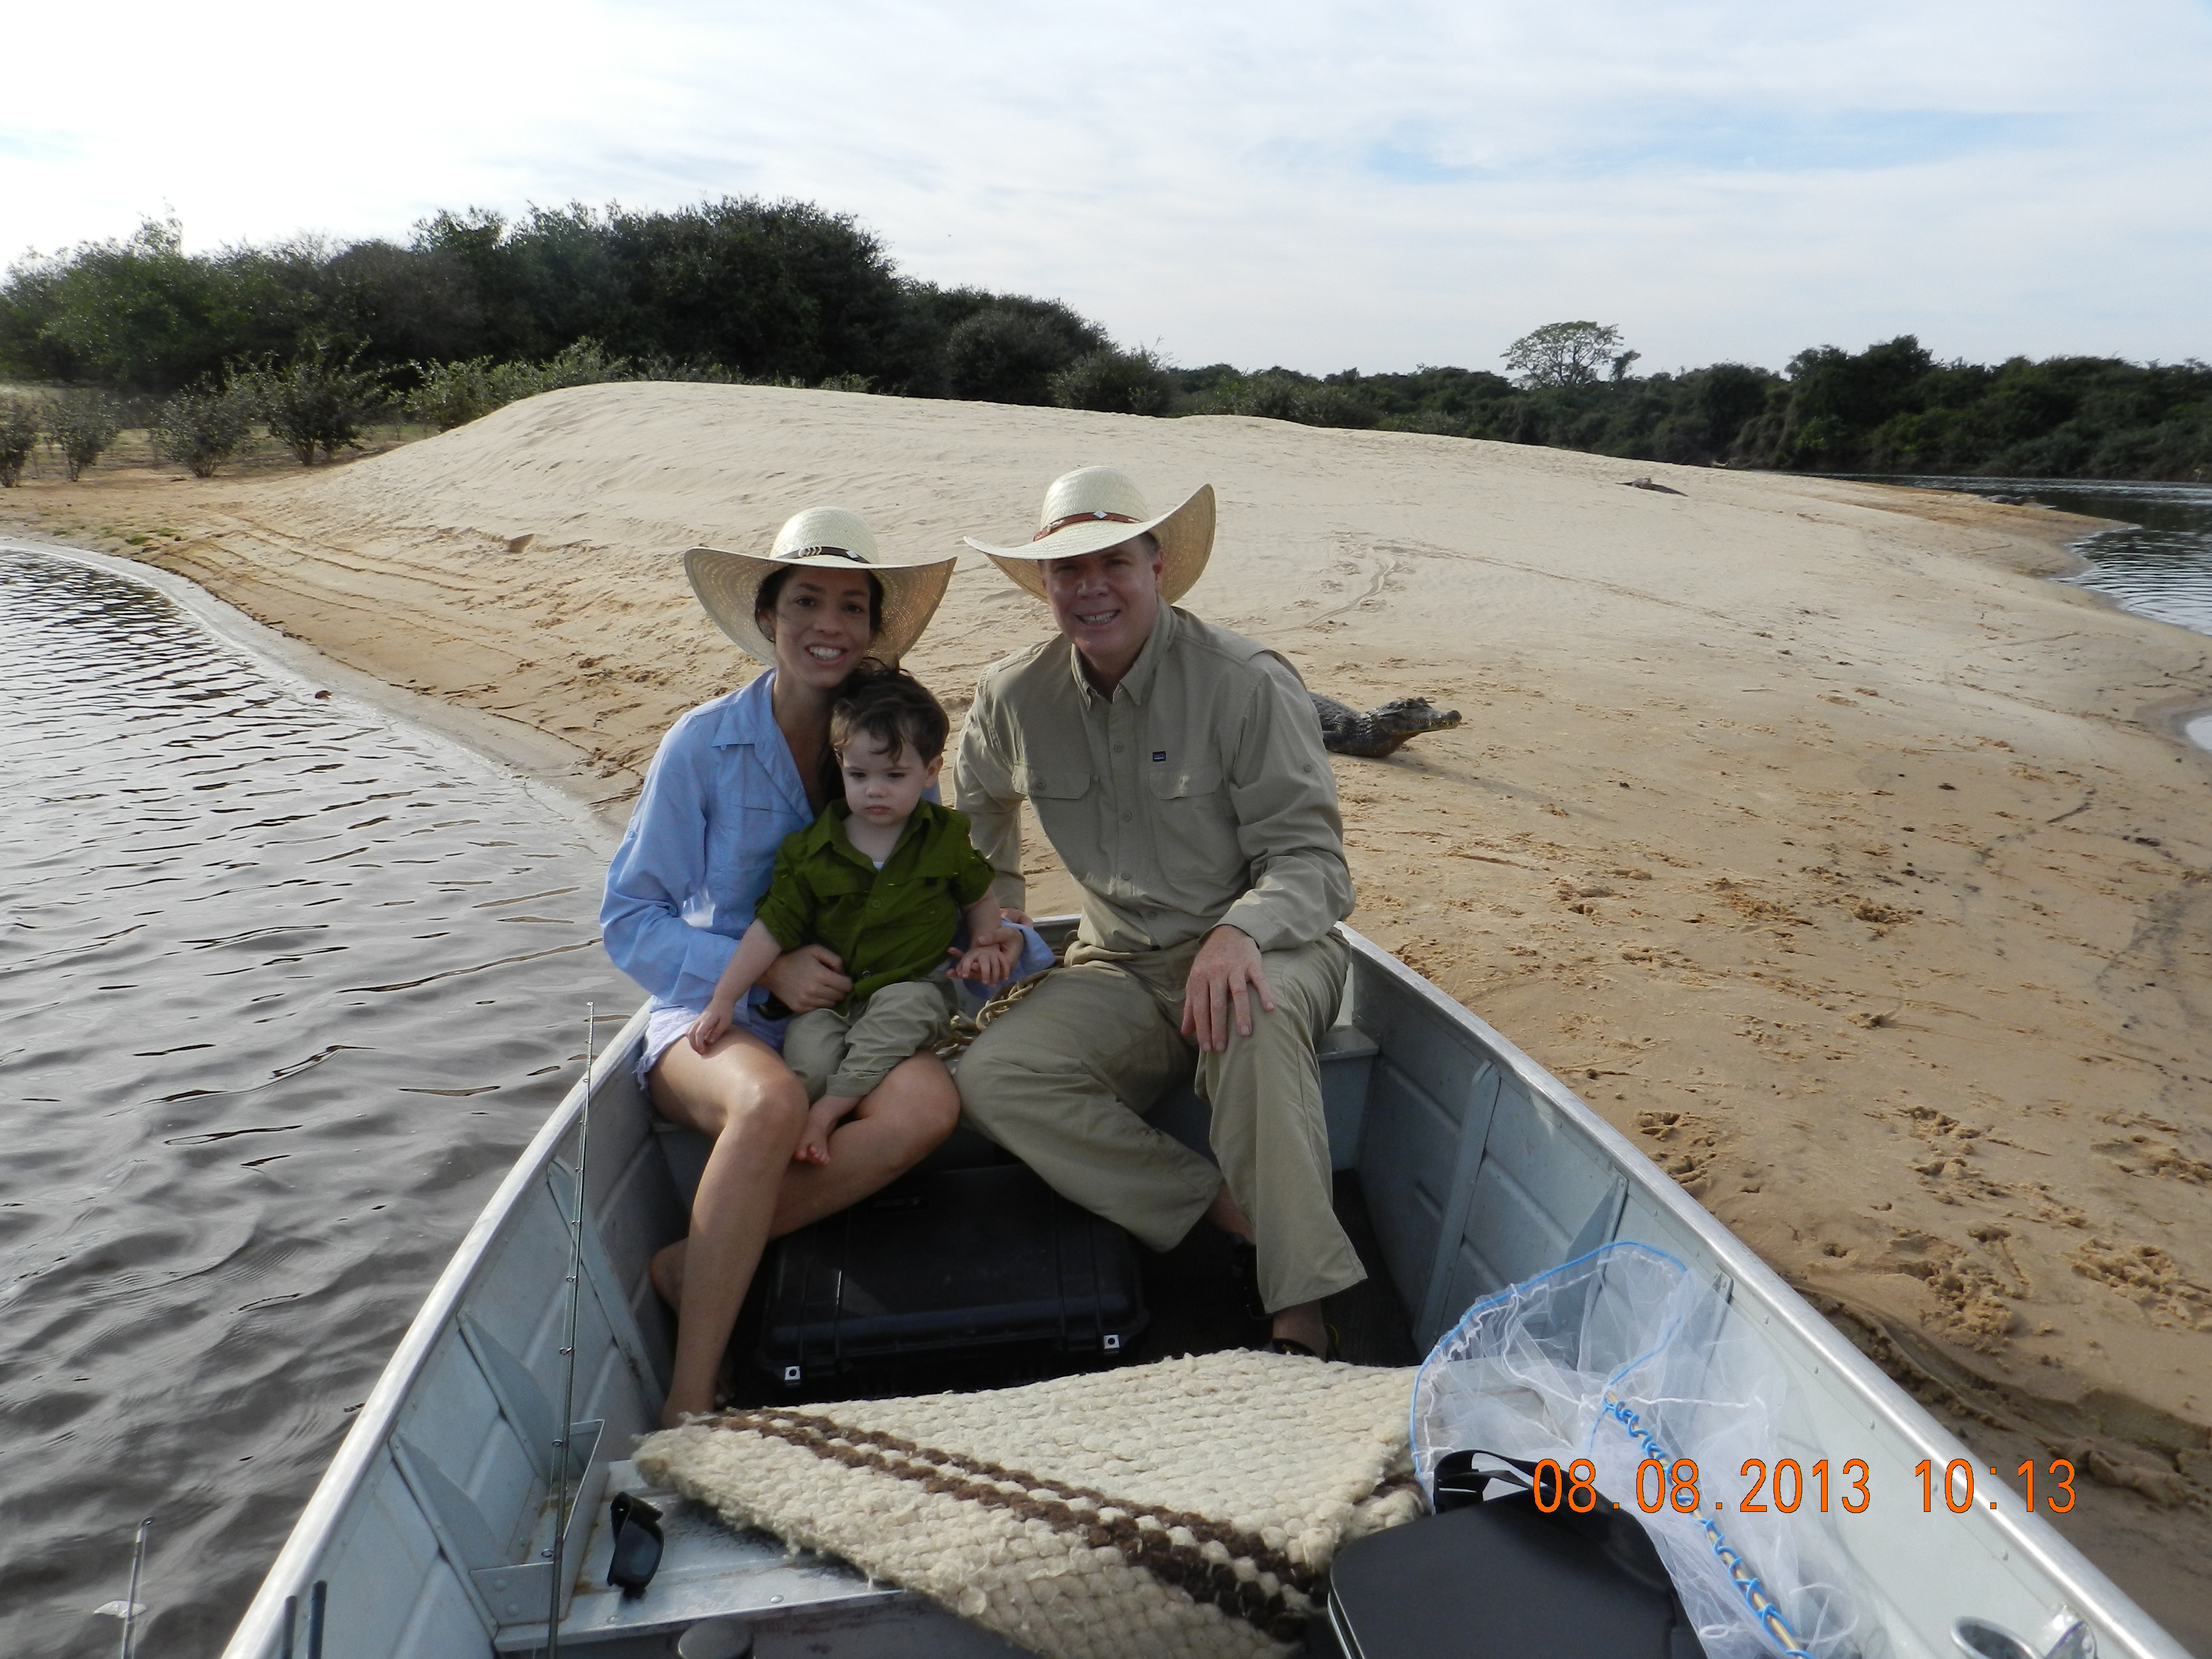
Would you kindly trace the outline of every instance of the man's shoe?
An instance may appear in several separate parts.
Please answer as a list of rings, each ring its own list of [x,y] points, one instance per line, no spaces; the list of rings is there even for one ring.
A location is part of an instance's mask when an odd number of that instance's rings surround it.
[[[1325,1352],[1318,1354],[1303,1342],[1286,1337],[1271,1336],[1266,1351],[1270,1352],[1334,1361],[1339,1358],[1340,1336],[1334,1327],[1326,1327]]]
[[[1243,1297],[1246,1315],[1255,1321],[1269,1318],[1269,1312],[1261,1298],[1258,1285],[1256,1246],[1231,1235],[1229,1238],[1231,1273]]]

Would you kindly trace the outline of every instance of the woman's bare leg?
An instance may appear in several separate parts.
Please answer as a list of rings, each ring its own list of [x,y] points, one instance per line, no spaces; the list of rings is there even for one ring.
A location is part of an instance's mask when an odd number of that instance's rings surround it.
[[[950,1074],[933,1054],[918,1054],[894,1069],[832,1133],[832,1163],[821,1166],[792,1164],[779,1189],[768,1237],[776,1238],[852,1205],[909,1170],[945,1138],[958,1121],[958,1096]],[[680,1308],[689,1240],[672,1243],[657,1255],[653,1264],[653,1283],[665,1302]]]
[[[825,1165],[793,1164],[779,1189],[769,1237],[775,1238],[845,1208],[887,1185],[936,1147],[957,1123],[960,1110],[957,1088],[944,1065],[932,1054],[919,1054],[901,1063],[838,1125],[830,1136],[830,1159]]]
[[[678,1332],[673,1370],[662,1422],[672,1426],[686,1413],[712,1410],[715,1383],[736,1316],[764,1246],[781,1184],[805,1121],[805,1090],[774,1051],[750,1032],[730,1031],[704,1056],[680,1041],[665,1053],[652,1073],[653,1103],[664,1116],[710,1135],[714,1143],[692,1203],[691,1223],[677,1289]]]

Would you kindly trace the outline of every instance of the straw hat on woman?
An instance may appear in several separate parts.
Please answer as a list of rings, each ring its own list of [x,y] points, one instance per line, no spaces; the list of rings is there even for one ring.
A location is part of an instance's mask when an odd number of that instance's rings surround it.
[[[865,520],[848,509],[818,507],[790,518],[764,554],[695,546],[684,556],[684,570],[709,617],[770,672],[682,717],[662,744],[610,872],[601,919],[610,957],[653,995],[640,1077],[657,1111],[714,1140],[692,1208],[690,1236],[654,1257],[653,1283],[678,1314],[677,1352],[664,1420],[712,1409],[720,1364],[738,1308],[768,1240],[851,1205],[908,1170],[948,1133],[958,1117],[958,1097],[942,1064],[926,1052],[898,1066],[831,1135],[827,1164],[793,1162],[806,1117],[806,1092],[779,1056],[785,1014],[763,1006],[769,994],[791,1013],[833,1006],[852,989],[836,954],[811,944],[782,957],[723,1036],[702,1055],[682,1040],[749,924],[783,837],[811,824],[833,789],[828,724],[838,689],[866,661],[896,662],[925,629],[950,581],[951,557],[904,562],[884,557]]]

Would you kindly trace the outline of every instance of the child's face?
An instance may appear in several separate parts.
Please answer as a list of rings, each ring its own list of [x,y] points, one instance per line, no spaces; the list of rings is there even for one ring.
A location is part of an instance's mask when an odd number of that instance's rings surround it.
[[[857,733],[839,756],[846,799],[854,816],[872,825],[888,828],[909,817],[926,790],[939,777],[942,757],[923,760],[909,744],[890,752],[866,733]]]

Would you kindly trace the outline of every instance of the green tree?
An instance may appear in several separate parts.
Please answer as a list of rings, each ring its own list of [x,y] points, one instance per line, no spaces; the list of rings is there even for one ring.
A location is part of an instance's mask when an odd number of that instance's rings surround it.
[[[1540,326],[1514,342],[1502,356],[1508,368],[1522,377],[1523,385],[1532,387],[1570,387],[1594,384],[1600,379],[1600,370],[1620,361],[1622,374],[1637,354],[1624,353],[1619,328],[1582,319]]]

